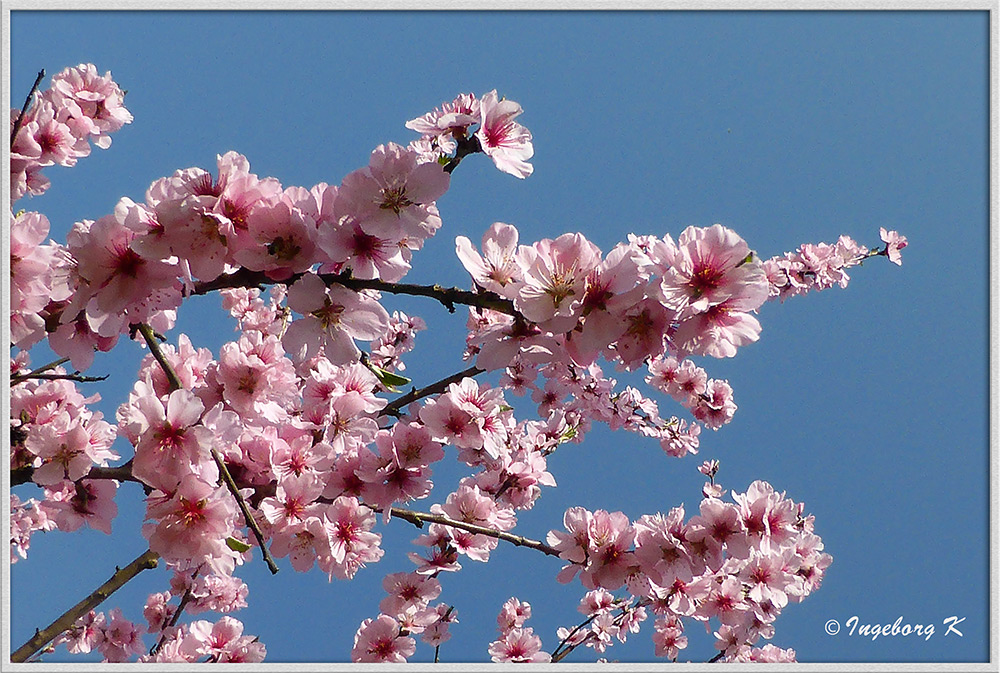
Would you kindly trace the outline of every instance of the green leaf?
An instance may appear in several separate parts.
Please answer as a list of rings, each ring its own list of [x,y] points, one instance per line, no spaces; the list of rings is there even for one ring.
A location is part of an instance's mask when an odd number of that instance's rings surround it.
[[[247,544],[233,537],[227,537],[226,542],[227,546],[234,551],[239,553],[243,553],[247,551],[251,548],[249,544]]]
[[[369,363],[368,367],[378,378],[381,383],[391,392],[396,393],[400,392],[397,387],[408,384],[412,381],[409,378],[393,373]]]

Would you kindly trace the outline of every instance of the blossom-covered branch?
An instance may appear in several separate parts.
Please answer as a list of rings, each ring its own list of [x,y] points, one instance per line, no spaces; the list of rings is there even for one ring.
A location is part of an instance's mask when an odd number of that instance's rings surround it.
[[[147,550],[125,567],[117,569],[110,579],[58,618],[44,629],[36,631],[35,635],[19,648],[11,654],[11,661],[15,663],[23,662],[46,645],[57,636],[73,626],[77,620],[100,604],[126,583],[144,570],[157,567],[159,556],[154,552]]]

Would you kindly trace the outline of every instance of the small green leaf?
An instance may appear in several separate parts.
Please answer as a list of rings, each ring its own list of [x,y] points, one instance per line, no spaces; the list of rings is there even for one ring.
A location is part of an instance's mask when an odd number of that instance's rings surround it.
[[[412,381],[409,378],[393,373],[369,363],[368,367],[377,377],[382,384],[391,392],[396,393],[400,392],[397,387],[408,384]]]
[[[226,542],[227,546],[234,551],[241,553],[248,551],[251,547],[247,544],[233,537],[227,537]]]

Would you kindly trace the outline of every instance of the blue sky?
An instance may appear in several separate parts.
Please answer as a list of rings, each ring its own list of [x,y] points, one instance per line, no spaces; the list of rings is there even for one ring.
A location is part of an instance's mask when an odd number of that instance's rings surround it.
[[[572,505],[623,511],[633,518],[684,503],[690,514],[700,499],[702,459],[720,459],[722,486],[740,492],[758,478],[804,503],[834,560],[821,589],[780,616],[773,644],[796,649],[800,661],[988,661],[989,614],[988,271],[988,14],[984,12],[301,12],[12,12],[9,105],[19,107],[37,72],[91,61],[121,84],[135,121],[72,170],[49,168],[50,193],[16,205],[46,213],[59,240],[74,221],[108,214],[122,195],[141,200],[150,181],[187,166],[214,168],[216,155],[234,149],[248,156],[253,172],[292,185],[337,184],[381,143],[414,138],[402,124],[459,93],[494,90],[523,105],[522,122],[534,133],[534,174],[524,181],[499,172],[481,155],[463,162],[439,205],[445,225],[417,256],[408,282],[468,286],[467,275],[454,254],[455,235],[478,240],[494,220],[516,224],[523,242],[580,230],[606,252],[630,233],[678,234],[687,226],[721,223],[738,231],[763,258],[844,234],[875,247],[881,225],[910,239],[899,268],[878,257],[853,270],[851,286],[761,307],[762,338],[731,360],[700,360],[711,376],[730,380],[739,409],[732,424],[703,435],[700,456],[673,460],[639,437],[595,429],[582,445],[565,445],[548,462],[559,484],[519,518],[518,533],[541,540]],[[386,558],[346,583],[284,568],[272,578],[258,559],[240,574],[250,586],[250,607],[234,615],[267,645],[269,662],[346,661],[360,620],[377,615],[383,575],[413,568],[405,556],[417,529],[395,521],[382,528]],[[498,609],[512,594],[533,605],[532,625],[549,652],[556,646],[555,628],[575,625],[582,586],[556,584],[560,561],[502,544],[488,565],[466,562],[463,571],[443,579],[442,599],[456,605],[460,622],[441,651],[442,661],[487,661]],[[146,548],[139,532],[141,491],[125,484],[112,539],[96,532],[35,535],[28,558],[11,569],[11,638],[15,647]],[[434,301],[388,299],[385,304],[428,320],[406,370],[419,386],[461,369],[465,314],[449,315]],[[143,351],[125,342],[111,354],[99,354],[89,374],[109,374],[98,408],[110,417],[129,389]],[[214,297],[183,307],[177,329],[214,352],[235,334]],[[938,632],[928,640],[825,635],[824,623],[856,616],[861,623],[934,623]],[[144,574],[108,602],[139,622],[146,594],[166,589],[166,572]],[[607,651],[610,660],[653,661],[650,622],[641,633]],[[714,654],[699,625],[689,623],[690,645],[681,658],[704,662]],[[462,475],[449,457],[435,470],[435,495],[443,499]],[[944,635],[943,619],[963,616],[962,636]],[[592,661],[591,652],[578,651],[566,661]],[[415,660],[428,660],[434,652],[420,644]],[[664,413],[682,412],[663,399]]]

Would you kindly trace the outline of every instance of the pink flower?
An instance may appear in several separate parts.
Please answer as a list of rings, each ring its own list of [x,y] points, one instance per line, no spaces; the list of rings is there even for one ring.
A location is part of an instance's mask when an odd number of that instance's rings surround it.
[[[289,326],[282,341],[290,352],[299,359],[308,359],[317,353],[321,346],[326,357],[334,364],[345,364],[356,361],[361,354],[353,340],[371,341],[381,336],[388,329],[389,315],[379,303],[365,295],[334,284],[327,286],[316,274],[307,273],[291,286],[288,293],[288,307],[304,316]]]
[[[680,620],[672,618],[660,617],[655,620],[653,639],[655,656],[665,657],[671,659],[676,659],[679,654],[679,650],[687,647],[688,639],[684,636]]]
[[[346,210],[355,215],[364,231],[372,235],[397,241],[411,237],[422,240],[432,235],[441,225],[437,212],[428,208],[447,191],[451,177],[438,162],[419,163],[417,154],[392,142],[387,145],[380,145],[372,152],[369,165],[346,176],[337,194],[337,199]]]
[[[207,483],[215,483],[219,475],[217,466],[211,456],[213,432],[199,423],[205,408],[201,400],[188,390],[179,389],[171,393],[164,404],[158,397],[151,395],[134,397],[131,403],[135,407],[140,425],[138,441],[133,466],[133,474],[147,484],[166,492],[172,491],[185,475],[192,474]]]
[[[46,499],[40,505],[62,531],[71,532],[77,530],[85,523],[91,528],[111,535],[111,523],[118,513],[118,509],[113,499],[117,490],[117,482],[110,480],[82,480],[78,482],[65,481],[60,484],[58,489],[46,489]]]
[[[531,626],[523,628],[514,628],[503,634],[501,638],[490,644],[489,651],[493,662],[504,663],[551,662],[551,654],[541,651],[542,645],[541,639],[534,634]]]
[[[531,246],[521,246],[517,255],[517,261],[522,270],[522,281],[516,284],[515,306],[524,316],[544,329],[554,332],[564,332],[573,328],[579,319],[588,275],[601,263],[601,251],[580,233],[567,233],[554,240],[544,239]]]
[[[494,222],[482,237],[482,256],[477,252],[468,238],[464,236],[456,236],[456,252],[463,265],[472,277],[474,282],[484,289],[509,297],[507,286],[513,282],[521,280],[521,271],[516,260],[518,233],[514,226],[500,222]]]
[[[254,638],[242,635],[244,626],[240,621],[227,616],[214,623],[203,620],[194,621],[189,626],[189,632],[182,642],[180,648],[184,654],[191,658],[208,656],[212,662],[227,663],[251,663],[263,661],[265,653],[265,647]]]
[[[360,626],[355,636],[355,643],[351,655],[352,662],[376,662],[405,663],[408,657],[412,656],[415,651],[416,643],[412,638],[401,636],[398,622],[390,616],[381,615],[376,619],[366,619]]]
[[[661,284],[665,304],[676,310],[700,314],[711,306],[739,297],[741,310],[752,310],[760,306],[768,296],[768,285],[760,262],[755,259],[747,260],[751,253],[745,241],[730,229],[717,224],[707,228],[689,227],[679,237],[673,259],[663,260],[669,264]]]
[[[494,162],[499,170],[523,179],[532,173],[533,167],[526,161],[533,156],[532,136],[529,130],[512,120],[523,112],[521,106],[515,102],[507,100],[498,100],[496,89],[482,96],[480,104],[481,118],[481,126],[475,135],[479,139],[481,148]]]
[[[106,618],[103,612],[98,613],[91,609],[87,614],[79,618],[71,628],[58,635],[53,642],[53,647],[65,643],[68,651],[72,654],[84,654],[89,653],[103,643]]]
[[[412,608],[425,608],[430,601],[438,597],[441,592],[441,586],[438,580],[411,572],[412,573],[394,573],[386,576],[383,580],[383,587],[389,595],[380,602],[379,608],[385,615],[396,616]]]
[[[497,618],[498,628],[501,634],[505,634],[515,628],[519,628],[523,626],[527,619],[531,618],[531,607],[529,603],[521,601],[515,597],[512,597],[504,603]]]
[[[143,629],[123,617],[120,608],[114,608],[109,613],[109,622],[104,628],[103,640],[97,646],[107,662],[118,663],[127,661],[131,656],[142,653],[145,649],[140,636]]]
[[[884,227],[880,227],[880,237],[882,241],[886,243],[885,253],[889,260],[894,263],[901,266],[901,255],[899,251],[907,246],[907,239],[893,230],[887,231]]]

